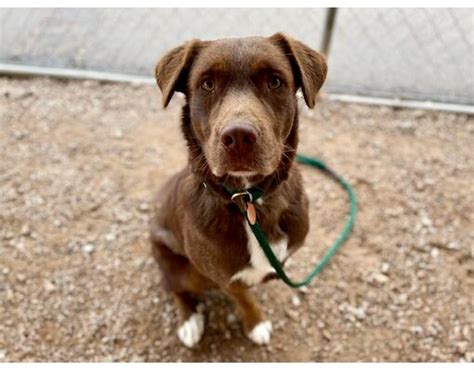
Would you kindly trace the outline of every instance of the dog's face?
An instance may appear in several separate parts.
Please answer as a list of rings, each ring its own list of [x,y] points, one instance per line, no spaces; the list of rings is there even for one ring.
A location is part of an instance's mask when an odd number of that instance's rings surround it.
[[[211,172],[219,178],[228,175],[240,177],[268,176],[275,171],[285,153],[286,140],[295,122],[297,106],[295,92],[301,87],[308,107],[313,107],[317,93],[324,81],[326,74],[326,64],[323,56],[301,43],[280,34],[267,38],[224,39],[213,41],[204,41],[194,40],[172,50],[161,59],[156,68],[156,79],[163,93],[165,107],[176,90],[186,94],[189,109],[192,129],[199,142]]]

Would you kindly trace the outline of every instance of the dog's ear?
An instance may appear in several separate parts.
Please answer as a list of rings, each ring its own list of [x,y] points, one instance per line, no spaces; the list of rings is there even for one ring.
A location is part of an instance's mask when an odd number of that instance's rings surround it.
[[[175,48],[166,53],[159,61],[155,69],[155,75],[157,83],[162,93],[163,101],[163,106],[166,108],[175,91],[185,93],[186,91],[187,77],[193,61],[202,44],[201,40],[191,40],[182,45]]]
[[[304,44],[281,33],[276,33],[269,38],[272,42],[280,47],[290,60],[297,88],[301,87],[306,104],[309,108],[313,108],[315,104],[317,94],[326,79],[327,69],[326,58],[322,55]]]

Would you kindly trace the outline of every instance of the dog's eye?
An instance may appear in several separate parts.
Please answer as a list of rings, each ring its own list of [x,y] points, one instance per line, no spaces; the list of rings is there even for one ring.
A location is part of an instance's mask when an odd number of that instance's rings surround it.
[[[211,92],[214,90],[215,86],[213,81],[209,79],[207,79],[203,81],[201,85],[202,89],[206,91]]]
[[[282,84],[280,78],[274,76],[272,77],[271,77],[268,83],[269,88],[272,89],[278,89],[281,85]]]

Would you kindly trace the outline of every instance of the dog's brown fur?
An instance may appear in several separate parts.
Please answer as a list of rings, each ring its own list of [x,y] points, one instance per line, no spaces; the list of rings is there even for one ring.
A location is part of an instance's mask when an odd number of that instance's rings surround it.
[[[255,203],[258,219],[270,243],[287,235],[289,255],[303,243],[309,227],[307,198],[303,190],[301,176],[297,168],[292,165],[298,141],[298,126],[296,90],[301,87],[307,105],[312,108],[317,94],[326,77],[326,64],[323,56],[301,43],[281,34],[277,34],[267,38],[228,39],[212,41],[193,40],[168,52],[156,66],[156,78],[163,95],[163,103],[166,108],[174,92],[183,92],[187,98],[182,117],[182,130],[188,145],[189,165],[170,179],[159,193],[154,204],[155,214],[151,222],[151,237],[154,255],[161,269],[165,288],[173,293],[183,322],[197,309],[194,295],[211,288],[220,288],[232,298],[241,313],[245,330],[249,332],[257,324],[263,321],[264,316],[256,301],[243,282],[230,279],[249,264],[248,239],[244,226],[245,221],[236,204],[215,194],[203,186],[203,182],[214,187],[224,184],[235,189],[243,189],[249,185],[267,185],[262,204]],[[219,135],[230,121],[249,121],[259,134],[254,150],[237,158],[231,156],[220,143]],[[281,86],[273,90],[269,88],[268,81],[276,76],[281,82]],[[247,179],[229,174],[234,171],[253,171]],[[213,82],[213,91],[207,91],[201,87],[207,78]]]

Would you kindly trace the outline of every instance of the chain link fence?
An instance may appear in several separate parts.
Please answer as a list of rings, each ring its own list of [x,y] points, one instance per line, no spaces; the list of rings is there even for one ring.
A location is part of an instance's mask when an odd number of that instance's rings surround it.
[[[325,25],[328,9],[205,9],[0,9],[0,63],[124,73],[151,77],[157,60],[162,53],[184,41],[193,38],[211,39],[223,37],[238,37],[254,35],[269,35],[281,30],[320,50],[326,30]],[[329,76],[326,88],[330,93],[349,94],[391,98],[423,100],[470,105],[474,103],[474,81],[473,60],[474,38],[474,11],[470,9],[338,9],[329,44]]]
[[[454,9],[340,9],[337,14],[335,27],[330,50],[330,63],[331,73],[329,82],[330,90],[334,92],[366,95],[378,97],[389,97],[469,104],[474,104],[474,73],[473,64],[474,36],[474,10]]]
[[[2,27],[2,40],[0,48],[0,61],[51,67],[73,68],[153,76],[155,65],[160,55],[181,43],[192,38],[212,39],[224,37],[240,37],[256,35],[269,35],[281,29],[294,35],[315,47],[319,45],[323,29],[324,10],[284,9],[270,9],[266,10],[252,9],[199,9],[48,9],[4,10],[0,12],[0,23]],[[301,19],[307,20],[301,26]]]

